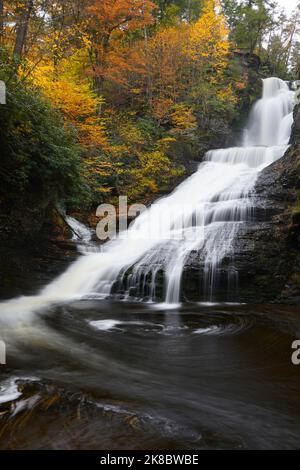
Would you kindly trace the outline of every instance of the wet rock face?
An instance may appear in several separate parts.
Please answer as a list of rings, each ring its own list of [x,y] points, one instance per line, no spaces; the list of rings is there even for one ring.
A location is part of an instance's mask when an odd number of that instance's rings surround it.
[[[260,176],[257,183],[253,203],[256,208],[253,213],[252,219],[244,228],[240,230],[234,242],[233,250],[234,254],[224,260],[218,270],[214,288],[214,296],[209,300],[244,302],[258,302],[273,301],[296,304],[300,302],[300,105],[295,110],[295,120],[291,140],[292,145],[283,158],[264,170]],[[192,253],[187,262],[183,276],[183,295],[186,300],[208,300],[208,295],[204,285],[203,270],[199,256]]]
[[[300,109],[300,105],[299,105],[295,107],[294,114],[294,124],[290,142],[293,146],[294,145],[300,144],[300,115],[299,117]]]

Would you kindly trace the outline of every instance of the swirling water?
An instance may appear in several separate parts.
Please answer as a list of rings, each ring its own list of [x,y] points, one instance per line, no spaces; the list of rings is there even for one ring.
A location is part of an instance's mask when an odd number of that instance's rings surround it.
[[[298,367],[291,363],[291,344],[300,334],[299,312],[296,308],[275,306],[223,305],[185,305],[176,310],[163,310],[150,304],[93,300],[82,300],[51,308],[35,319],[34,325],[24,322],[15,329],[13,341],[8,339],[8,369],[0,369],[0,448],[37,449],[253,449],[300,449],[300,379]]]

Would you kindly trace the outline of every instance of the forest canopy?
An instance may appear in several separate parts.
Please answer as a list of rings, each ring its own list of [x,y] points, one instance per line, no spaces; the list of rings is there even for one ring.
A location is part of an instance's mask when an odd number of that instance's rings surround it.
[[[12,200],[30,200],[35,194],[44,205],[60,202],[71,208],[95,206],[104,201],[114,202],[119,195],[126,194],[132,202],[145,202],[168,189],[188,172],[189,162],[198,159],[203,151],[224,141],[232,124],[240,118],[241,105],[249,80],[246,69],[238,59],[241,54],[258,56],[261,74],[273,74],[290,81],[298,78],[300,69],[299,26],[299,8],[289,18],[272,0],[150,0],[63,0],[56,2],[45,0],[0,0],[0,36],[1,58],[0,77],[7,85],[7,105],[1,108],[0,124],[1,162],[1,181],[0,199],[2,204],[12,204]]]

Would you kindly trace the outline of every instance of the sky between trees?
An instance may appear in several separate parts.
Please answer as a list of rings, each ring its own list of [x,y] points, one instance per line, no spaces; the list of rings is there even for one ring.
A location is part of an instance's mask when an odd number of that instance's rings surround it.
[[[285,8],[288,14],[290,14],[299,4],[299,0],[278,0],[279,5],[280,5]]]

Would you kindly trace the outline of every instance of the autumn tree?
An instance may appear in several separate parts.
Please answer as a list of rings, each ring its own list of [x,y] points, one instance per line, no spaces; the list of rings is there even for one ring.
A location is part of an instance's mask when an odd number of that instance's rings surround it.
[[[0,0],[0,45],[4,44],[3,43],[4,29],[4,0]]]
[[[121,38],[133,31],[142,30],[153,23],[154,19],[152,15],[155,5],[149,0],[94,0],[86,8],[87,33],[89,38],[90,48],[90,59],[95,83],[95,87],[98,93],[101,93],[103,89],[103,82],[106,76],[106,72],[108,65],[108,55],[110,51],[111,42],[114,37]]]
[[[34,0],[23,0],[10,2],[5,0],[0,0],[0,44],[10,50],[16,62],[20,62],[21,59],[24,52],[25,46],[28,39],[28,34],[30,21],[34,13],[35,7]]]
[[[19,16],[17,24],[17,28],[15,45],[13,54],[16,61],[20,60],[25,43],[28,30],[29,22],[32,12],[34,4],[33,0],[27,0],[24,5],[20,9]]]
[[[204,5],[202,14],[198,20],[190,25],[184,22],[180,25],[159,29],[149,41],[147,51],[141,42],[137,47],[140,52],[140,61],[145,62],[144,75],[150,74],[150,79],[144,80],[144,90],[139,86],[142,82],[143,77],[138,77],[133,88],[143,94],[150,84],[151,88],[151,99],[150,106],[154,114],[158,119],[162,119],[172,110],[172,106],[186,99],[191,92],[201,89],[203,83],[210,82],[213,87],[215,83],[221,84],[220,75],[228,64],[229,52],[230,45],[228,39],[228,31],[224,15],[215,9],[215,2],[208,0]]]
[[[226,66],[229,52],[230,44],[228,40],[228,36],[229,32],[226,23],[225,18],[222,13],[217,13],[215,9],[215,2],[212,0],[207,0],[202,15],[195,24],[191,26],[189,44],[186,52],[196,66],[199,72],[206,73],[209,71],[212,73],[222,71]]]
[[[132,200],[149,200],[153,194],[168,189],[171,180],[183,175],[185,159],[194,158],[211,146],[222,145],[231,124],[239,115],[239,98],[247,86],[247,73],[231,51],[237,47],[259,54],[264,67],[281,76],[287,71],[287,77],[299,74],[298,16],[279,18],[271,0],[64,0],[54,2],[49,0],[0,0],[0,57],[4,58],[0,68],[0,80],[5,69],[11,67],[15,86],[31,90],[33,94],[41,95],[60,117],[61,126],[67,134],[71,133],[77,147],[85,183],[93,195],[92,200],[96,204],[104,200],[112,202],[119,194],[127,193]]]

